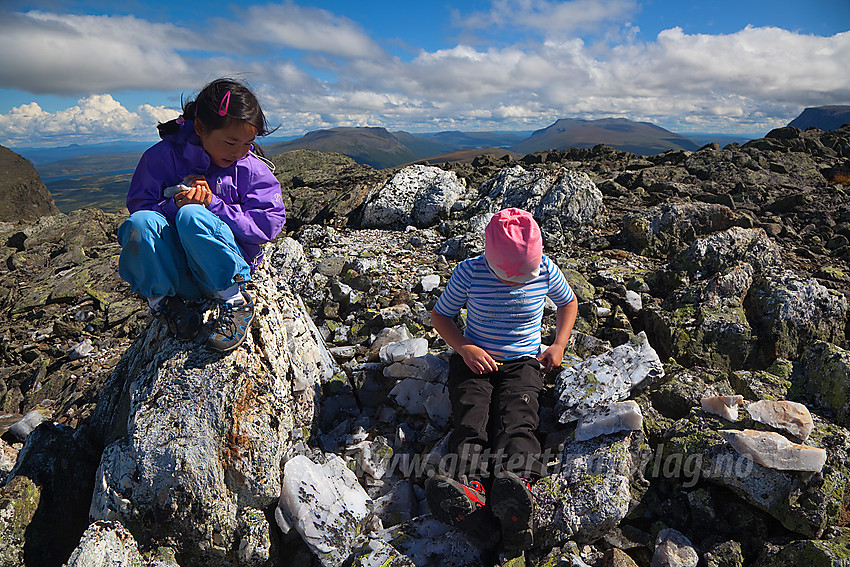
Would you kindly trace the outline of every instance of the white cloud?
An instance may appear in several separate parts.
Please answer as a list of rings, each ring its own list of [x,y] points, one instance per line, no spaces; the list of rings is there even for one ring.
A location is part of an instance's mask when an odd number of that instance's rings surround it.
[[[260,41],[303,50],[312,51],[350,58],[377,57],[381,56],[382,50],[355,22],[322,9],[302,7],[290,2],[281,5],[251,6],[246,9],[244,18],[239,27],[246,41]],[[232,22],[223,22],[224,29],[232,29]]]
[[[129,16],[123,17],[59,15],[42,12],[31,12],[24,14],[0,14],[0,51],[2,58],[0,69],[0,85],[37,93],[66,94],[82,94],[117,89],[143,88],[178,89],[195,83],[204,66],[196,66],[194,62],[177,54],[176,49],[191,47],[196,38],[193,33],[170,24],[156,24]]]
[[[585,32],[598,27],[605,22],[619,22],[637,11],[637,0],[572,0],[564,2],[545,0],[494,0],[490,11],[469,14],[458,18],[458,25],[475,29],[509,28],[514,30],[524,28],[542,33],[547,36],[568,36],[578,31]]]
[[[144,104],[133,112],[129,111],[109,94],[89,96],[79,100],[75,106],[54,113],[46,112],[35,102],[13,108],[10,113],[0,116],[0,137],[7,145],[37,145],[41,143],[59,143],[63,145],[82,140],[86,142],[135,139],[151,139],[157,123],[173,119],[179,114],[178,110]]]

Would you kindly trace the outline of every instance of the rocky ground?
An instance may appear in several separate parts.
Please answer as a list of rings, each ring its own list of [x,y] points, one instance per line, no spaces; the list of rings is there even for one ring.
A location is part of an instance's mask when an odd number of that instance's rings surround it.
[[[441,385],[445,347],[430,327],[428,314],[457,261],[481,251],[487,215],[507,205],[532,211],[543,229],[546,251],[564,270],[580,301],[575,341],[562,369],[547,376],[540,436],[558,466],[549,483],[536,490],[541,503],[539,544],[526,557],[527,565],[832,565],[850,559],[847,393],[850,386],[847,324],[850,297],[850,129],[802,132],[788,127],[744,145],[641,157],[603,147],[533,154],[518,162],[486,155],[470,163],[376,171],[350,159],[301,150],[273,158],[288,202],[289,233],[277,242],[257,285],[258,296],[270,307],[247,347],[224,360],[204,355],[201,345],[174,345],[117,276],[117,216],[92,210],[44,217],[38,223],[0,226],[0,565],[62,565],[73,551],[80,566],[85,546],[77,546],[91,520],[98,520],[82,541],[134,542],[139,565],[339,565],[352,557],[362,565],[486,564],[494,560],[490,551],[431,523],[422,504],[422,476],[391,467],[392,455],[440,457],[440,443],[450,425]],[[824,469],[805,473],[757,465],[757,475],[727,474],[717,463],[737,463],[739,455],[718,431],[728,429],[774,430],[741,411],[741,418],[729,421],[701,409],[701,398],[740,394],[747,405],[757,400],[796,400],[812,411],[813,432],[804,443],[827,451]],[[326,551],[293,517],[297,501],[280,504],[280,521],[272,522],[281,472],[268,463],[289,461],[291,480],[313,470],[295,455],[334,470],[334,456],[353,469],[366,506],[351,531],[374,537],[333,540],[340,557]],[[641,359],[651,377],[604,401],[609,405],[628,398],[642,413],[642,427],[578,441],[568,385],[593,360],[619,377],[617,350],[646,337],[658,362]],[[224,472],[202,492],[196,484],[160,478],[162,453],[153,440],[169,433],[143,421],[146,414],[169,411],[175,427],[206,428],[186,416],[193,414],[179,388],[208,393],[209,383],[219,384],[224,406],[208,406],[210,415],[222,415],[207,435]],[[75,465],[77,492],[43,469],[61,459]],[[33,410],[55,428],[39,427],[23,447],[26,428],[7,429]],[[196,452],[173,456],[185,471],[194,470]],[[47,542],[57,520],[66,528],[52,547]],[[156,491],[182,486],[185,494],[166,498]],[[592,455],[613,455],[595,470]],[[543,337],[552,330],[548,311]]]

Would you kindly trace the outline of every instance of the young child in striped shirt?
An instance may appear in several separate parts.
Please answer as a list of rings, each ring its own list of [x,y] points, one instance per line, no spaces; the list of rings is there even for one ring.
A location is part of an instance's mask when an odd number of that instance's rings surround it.
[[[546,474],[546,465],[539,460],[541,447],[535,433],[539,423],[538,395],[543,386],[542,374],[559,366],[577,315],[577,300],[559,268],[542,251],[541,229],[529,212],[513,207],[495,213],[485,230],[485,254],[459,262],[431,314],[432,325],[455,352],[451,355],[448,385],[455,425],[449,439],[450,454],[457,458],[458,470],[432,476],[426,483],[426,498],[434,517],[469,532],[492,512],[501,524],[502,544],[507,551],[526,549],[533,542],[533,501],[529,484]],[[546,295],[557,305],[555,341],[545,350],[541,343],[541,325]],[[465,303],[467,310],[465,333],[461,333],[453,320]]]

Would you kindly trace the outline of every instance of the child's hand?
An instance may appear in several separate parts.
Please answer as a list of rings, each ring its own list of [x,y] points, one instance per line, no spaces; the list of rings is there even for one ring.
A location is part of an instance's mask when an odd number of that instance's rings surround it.
[[[498,366],[495,360],[483,349],[475,345],[468,344],[462,347],[457,351],[463,358],[467,366],[476,374],[486,374],[498,370]]]
[[[544,372],[548,373],[553,369],[561,364],[563,357],[564,348],[553,344],[537,357],[537,359],[543,368]]]
[[[185,185],[191,188],[174,196],[175,204],[179,207],[189,204],[199,204],[208,207],[211,202],[212,193],[206,180],[201,176],[187,176],[184,180]]]

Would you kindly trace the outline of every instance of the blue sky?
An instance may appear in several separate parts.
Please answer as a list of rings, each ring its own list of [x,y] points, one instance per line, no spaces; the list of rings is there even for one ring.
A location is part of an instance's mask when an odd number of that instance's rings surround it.
[[[236,76],[252,86],[279,135],[293,135],[336,126],[377,126],[412,132],[508,130],[536,130],[559,119],[619,117],[651,122],[679,133],[708,132],[761,135],[790,121],[809,105],[850,104],[850,0],[699,1],[667,0],[480,0],[463,2],[333,1],[204,2],[191,0],[48,1],[4,0],[0,14],[0,144],[13,147],[62,145],[117,140],[154,140],[156,122],[175,117],[182,96],[189,97],[215,76]]]

